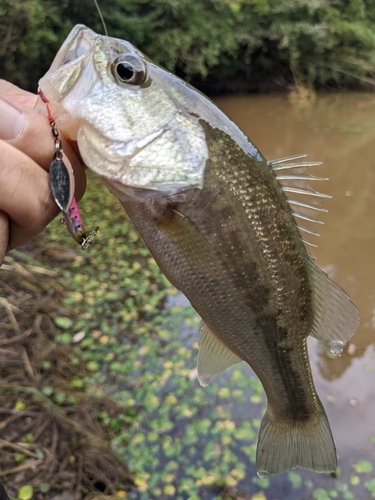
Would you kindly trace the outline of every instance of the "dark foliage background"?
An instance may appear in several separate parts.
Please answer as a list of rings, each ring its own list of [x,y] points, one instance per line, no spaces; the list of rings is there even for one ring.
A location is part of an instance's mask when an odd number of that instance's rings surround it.
[[[371,79],[375,66],[375,2],[371,0],[100,0],[100,6],[110,35],[129,40],[158,63],[206,90],[213,92],[246,90],[251,91],[288,90],[295,85],[319,88],[350,88],[366,85],[365,78]],[[35,90],[39,79],[46,71],[59,47],[71,28],[78,23],[84,23],[102,34],[103,28],[93,0],[0,0],[0,75],[27,89]]]

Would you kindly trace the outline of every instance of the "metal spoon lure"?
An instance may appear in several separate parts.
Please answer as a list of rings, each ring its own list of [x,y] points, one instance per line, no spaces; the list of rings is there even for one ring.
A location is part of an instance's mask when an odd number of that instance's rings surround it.
[[[59,138],[59,133],[56,126],[49,101],[40,89],[38,93],[42,100],[47,105],[48,118],[55,141],[55,152],[50,165],[50,185],[52,194],[56,203],[62,212],[63,216],[63,221],[67,226],[69,232],[75,241],[80,245],[83,250],[87,249],[91,244],[99,228],[97,227],[92,231],[86,233],[74,194],[75,190],[75,182],[73,169],[70,162],[64,153],[61,141]]]

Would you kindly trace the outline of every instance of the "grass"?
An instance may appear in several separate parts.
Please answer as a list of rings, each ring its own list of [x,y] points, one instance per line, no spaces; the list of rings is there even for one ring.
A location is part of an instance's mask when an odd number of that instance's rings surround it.
[[[199,387],[195,371],[199,319],[190,306],[168,305],[168,298],[177,294],[163,276],[129,222],[119,203],[110,196],[98,179],[90,176],[88,193],[80,206],[87,227],[101,226],[92,248],[85,252],[76,247],[64,228],[56,221],[31,245],[8,256],[1,277],[0,323],[5,337],[0,342],[2,384],[0,388],[0,412],[7,416],[6,425],[0,424],[5,453],[0,461],[3,472],[19,468],[15,473],[3,473],[4,482],[14,499],[51,499],[56,493],[71,490],[72,498],[80,499],[91,493],[103,491],[112,498],[125,498],[133,500],[166,499],[183,500],[228,499],[276,500],[281,487],[284,500],[311,498],[315,500],[360,498],[363,493],[375,499],[375,487],[372,464],[366,457],[360,457],[345,466],[339,477],[320,476],[298,470],[270,479],[257,479],[254,466],[257,436],[265,401],[261,383],[244,364],[235,365],[206,388]],[[13,354],[3,352],[5,345]]]

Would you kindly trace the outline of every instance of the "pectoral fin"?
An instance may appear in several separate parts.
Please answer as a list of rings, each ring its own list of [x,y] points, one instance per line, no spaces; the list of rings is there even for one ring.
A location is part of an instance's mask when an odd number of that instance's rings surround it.
[[[199,381],[202,386],[207,386],[215,376],[233,364],[242,361],[237,355],[232,352],[202,320],[200,326],[202,334],[198,344],[199,346],[199,350],[197,362],[198,378]]]

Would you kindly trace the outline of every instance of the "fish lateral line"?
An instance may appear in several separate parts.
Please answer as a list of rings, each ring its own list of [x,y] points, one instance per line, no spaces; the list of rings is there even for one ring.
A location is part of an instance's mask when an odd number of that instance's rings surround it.
[[[90,246],[99,228],[98,226],[93,230],[87,233],[84,227],[83,221],[74,195],[75,185],[74,172],[70,162],[65,155],[53,115],[51,104],[41,89],[39,87],[38,94],[45,105],[46,103],[47,113],[47,117],[51,127],[52,134],[54,138],[55,150],[50,166],[50,186],[53,197],[57,205],[62,212],[64,221],[72,238],[85,250]]]

